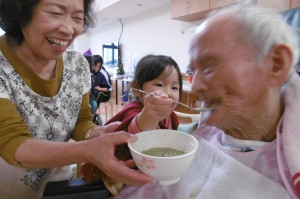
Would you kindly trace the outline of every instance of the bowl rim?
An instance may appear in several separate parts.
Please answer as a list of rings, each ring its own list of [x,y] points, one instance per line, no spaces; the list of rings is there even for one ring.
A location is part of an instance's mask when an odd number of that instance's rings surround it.
[[[147,133],[155,131],[156,132],[163,130],[168,131],[172,131],[177,133],[181,133],[185,134],[194,140],[196,142],[194,142],[196,146],[189,152],[184,154],[180,155],[165,157],[157,156],[153,156],[142,153],[138,151],[133,148],[132,147],[132,143],[135,143],[133,142],[128,142],[127,144],[129,148],[129,149],[133,151],[139,155],[146,157],[149,157],[153,159],[172,159],[181,158],[187,156],[189,156],[197,151],[199,146],[199,142],[196,137],[192,135],[178,130],[164,129],[155,129],[157,130],[152,130],[144,131],[137,133],[134,135],[138,136],[143,133]]]

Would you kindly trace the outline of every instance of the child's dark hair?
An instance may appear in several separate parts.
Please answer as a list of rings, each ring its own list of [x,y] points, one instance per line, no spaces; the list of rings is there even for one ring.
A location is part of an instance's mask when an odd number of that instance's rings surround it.
[[[94,64],[96,64],[100,63],[100,66],[102,66],[103,62],[103,58],[99,55],[94,55],[93,58]]]
[[[163,72],[167,67],[172,66],[170,69],[170,74],[173,68],[177,71],[179,79],[179,85],[180,83],[179,92],[181,98],[182,90],[182,78],[179,66],[178,65],[175,60],[168,56],[160,55],[147,55],[140,60],[137,65],[133,82],[135,82],[137,86],[141,89],[143,88],[143,84],[156,78],[163,73]]]

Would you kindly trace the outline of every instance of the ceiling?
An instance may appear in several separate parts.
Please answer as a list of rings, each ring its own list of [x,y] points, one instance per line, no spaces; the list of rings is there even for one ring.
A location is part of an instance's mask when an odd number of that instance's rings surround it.
[[[167,5],[171,5],[171,0],[95,0],[94,9],[96,14],[97,22],[97,23],[95,28],[102,27],[120,20],[120,19],[124,19],[128,18],[144,13],[149,12],[156,9]],[[2,29],[0,27],[0,36],[4,33]]]
[[[95,9],[97,20],[96,28],[101,27],[102,27],[120,20],[120,19],[124,19],[128,18],[144,13],[149,12],[158,8],[163,7],[161,6],[171,5],[171,0],[96,0]]]

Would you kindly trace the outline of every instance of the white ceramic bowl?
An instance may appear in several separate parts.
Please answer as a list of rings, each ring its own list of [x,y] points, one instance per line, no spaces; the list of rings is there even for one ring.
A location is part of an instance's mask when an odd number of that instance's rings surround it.
[[[186,133],[179,131],[163,129],[158,130],[146,131],[136,134],[138,136],[138,140],[134,142],[128,144],[131,154],[138,168],[143,172],[153,178],[159,181],[162,185],[166,185],[173,184],[179,181],[181,177],[188,169],[193,159],[198,147],[198,143],[197,139],[190,135]],[[168,157],[159,157],[147,155],[140,152],[147,150],[154,147],[170,147],[176,149],[181,150],[185,152],[185,154],[176,156]]]

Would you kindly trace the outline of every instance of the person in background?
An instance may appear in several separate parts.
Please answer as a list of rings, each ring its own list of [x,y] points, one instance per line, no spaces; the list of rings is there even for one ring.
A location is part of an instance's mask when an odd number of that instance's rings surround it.
[[[97,124],[99,124],[99,111],[100,103],[106,102],[110,99],[111,93],[111,84],[107,75],[103,69],[103,58],[99,55],[93,55],[94,65],[93,64],[92,79],[92,83],[91,92],[93,96],[96,100],[98,109],[95,115],[94,114],[93,122]]]
[[[104,66],[103,64],[102,64],[100,72],[103,74],[110,86],[109,90],[111,91],[112,87],[111,76]]]
[[[88,63],[81,54],[73,51],[66,51],[76,37],[89,27],[92,23],[92,0],[28,0],[24,1],[18,0],[0,0],[0,26],[6,33],[0,39],[0,136],[0,197],[12,199],[41,199],[46,182],[70,179],[72,175],[70,164],[86,162],[91,162],[101,169],[112,178],[133,185],[138,185],[153,181],[149,177],[130,168],[134,166],[134,161],[119,161],[114,155],[115,145],[133,141],[137,138],[125,132],[105,133],[113,131],[118,123],[103,127],[97,127],[92,123],[89,105],[90,76]],[[71,138],[80,142],[68,142]]]
[[[291,198],[300,198],[300,155],[299,151],[300,141],[300,77],[295,71],[295,67],[299,59],[299,39],[293,30],[282,18],[281,14],[263,8],[247,6],[233,6],[219,11],[204,21],[197,29],[192,40],[190,50],[190,63],[193,73],[192,90],[203,100],[203,107],[215,109],[200,114],[199,128],[192,133],[199,141],[199,147],[192,165],[177,184],[162,186],[156,182],[140,187],[126,187],[116,198],[202,198],[261,199],[270,198],[274,199]]]
[[[182,78],[178,64],[170,57],[162,55],[149,55],[142,58],[137,65],[132,85],[133,88],[147,92],[149,95],[135,90],[133,91],[138,101],[129,102],[114,116],[105,124],[108,125],[117,121],[121,121],[121,123],[116,130],[123,130],[133,134],[143,131],[158,129],[170,129],[177,130],[178,126],[178,119],[174,111],[177,105],[174,101],[179,101],[182,91]],[[88,163],[81,166],[81,175],[91,183],[97,181],[102,180],[110,192],[115,196],[122,190],[124,184],[112,180],[106,176],[95,166],[92,164]],[[127,145],[122,145],[117,147],[116,152],[118,158],[126,160],[131,158]]]
[[[90,110],[93,116],[95,114],[98,108],[96,99],[94,97],[92,93],[90,91],[89,96],[89,100]],[[93,74],[92,74],[94,62],[93,60],[93,56],[91,55],[84,54],[84,56],[88,62],[90,67],[91,79],[92,82],[93,80]]]

